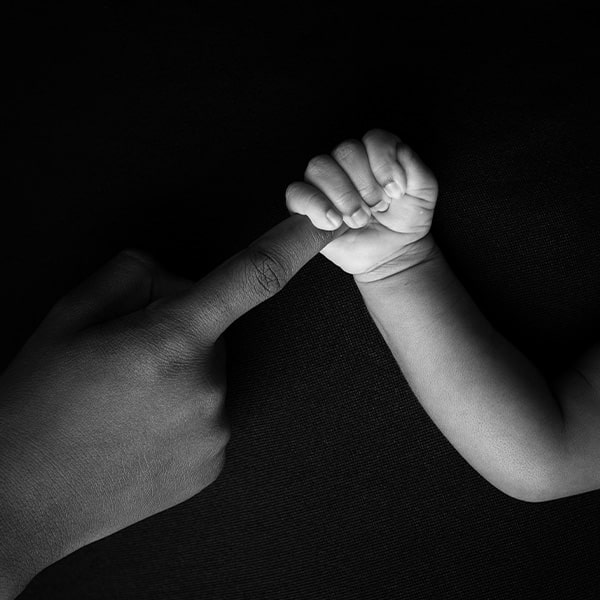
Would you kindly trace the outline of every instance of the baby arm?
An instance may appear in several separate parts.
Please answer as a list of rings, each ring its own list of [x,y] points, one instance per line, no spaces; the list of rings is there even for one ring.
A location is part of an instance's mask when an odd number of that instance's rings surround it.
[[[393,135],[376,129],[359,141],[344,142],[344,152],[334,151],[332,160],[319,158],[318,164],[326,166],[318,171],[307,170],[305,187],[288,187],[288,209],[308,215],[316,226],[327,210],[336,210],[350,228],[321,252],[346,271],[352,273],[368,309],[421,405],[455,448],[491,484],[514,498],[535,502],[572,495],[600,488],[600,345],[591,349],[575,364],[548,382],[526,357],[490,325],[451,270],[429,231],[437,194],[436,180],[420,159]],[[361,227],[349,220],[345,202],[358,196],[371,213],[368,222]],[[379,197],[392,179],[398,182],[397,195],[391,189],[382,213]],[[354,151],[359,158],[347,158]]]

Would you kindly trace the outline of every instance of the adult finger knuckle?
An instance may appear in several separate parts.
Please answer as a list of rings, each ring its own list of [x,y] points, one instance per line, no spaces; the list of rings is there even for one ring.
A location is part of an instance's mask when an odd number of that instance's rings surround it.
[[[130,371],[143,375],[148,379],[157,380],[176,379],[189,370],[193,364],[194,352],[194,338],[189,326],[180,319],[166,311],[160,310],[150,311],[146,310],[131,316],[127,320],[127,325],[119,334],[121,348],[128,349],[127,355],[131,357]]]
[[[129,328],[102,339],[97,339],[94,349],[95,363],[104,365],[117,380],[125,380],[131,382],[136,382],[141,385],[154,385],[160,378],[160,367],[161,360],[160,347],[156,340],[150,338],[140,334],[135,328]]]
[[[336,146],[332,152],[332,156],[339,162],[346,163],[351,162],[353,158],[360,150],[360,143],[358,140],[350,139],[342,142]]]
[[[306,168],[305,175],[312,178],[314,177],[317,178],[322,176],[327,173],[331,165],[331,160],[329,156],[323,155],[318,155],[310,159]]]
[[[180,418],[183,426],[187,423],[195,423],[199,429],[198,434],[207,446],[213,447],[218,446],[223,433],[221,430],[229,423],[225,410],[226,386],[224,377],[221,378],[222,384],[216,387],[207,384],[202,373],[205,369],[205,365],[199,360],[194,375],[194,382],[193,393],[187,393],[178,399],[176,416]]]
[[[272,252],[260,247],[255,247],[249,255],[248,260],[248,271],[247,276],[250,284],[256,293],[261,297],[269,297],[280,291],[284,286],[289,278],[288,271],[282,259]]]
[[[155,324],[152,337],[155,341],[158,357],[158,365],[165,377],[176,377],[188,369],[193,364],[198,343],[197,336],[189,322],[189,318],[172,310],[163,310],[156,313],[153,317]]]

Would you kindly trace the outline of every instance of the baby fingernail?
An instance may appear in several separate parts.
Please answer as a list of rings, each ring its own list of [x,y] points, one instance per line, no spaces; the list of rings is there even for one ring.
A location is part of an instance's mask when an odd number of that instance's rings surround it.
[[[359,228],[367,225],[370,220],[371,216],[370,212],[363,207],[361,207],[348,218],[349,225],[356,227],[354,228]]]
[[[396,182],[393,181],[384,186],[384,190],[386,194],[392,198],[401,199],[404,193],[402,187]]]
[[[387,211],[391,203],[391,199],[387,197],[385,198],[384,198],[375,205],[371,207],[371,211],[374,212],[383,212]]]
[[[342,223],[342,218],[338,213],[331,209],[326,212],[326,216],[329,222],[336,228],[338,228]]]

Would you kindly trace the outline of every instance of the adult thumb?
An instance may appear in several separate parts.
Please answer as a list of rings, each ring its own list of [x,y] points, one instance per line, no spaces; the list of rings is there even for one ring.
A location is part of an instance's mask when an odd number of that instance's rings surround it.
[[[181,323],[182,319],[197,335],[199,340],[213,342],[237,319],[251,309],[279,292],[304,265],[330,242],[348,229],[344,225],[335,231],[326,231],[315,228],[307,217],[300,215],[293,215],[268,231],[242,251],[236,254],[214,270],[183,294],[170,300],[163,301],[162,309],[173,313]]]

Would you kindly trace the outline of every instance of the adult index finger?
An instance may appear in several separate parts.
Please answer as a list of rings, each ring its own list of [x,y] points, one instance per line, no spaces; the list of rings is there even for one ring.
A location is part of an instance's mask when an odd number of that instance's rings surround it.
[[[242,251],[233,256],[191,287],[187,292],[163,304],[163,309],[174,312],[180,321],[184,319],[203,341],[214,342],[234,321],[253,308],[278,293],[303,266],[333,240],[348,229],[344,224],[337,231],[326,231],[315,228],[307,217],[300,215],[292,215],[268,231]]]

